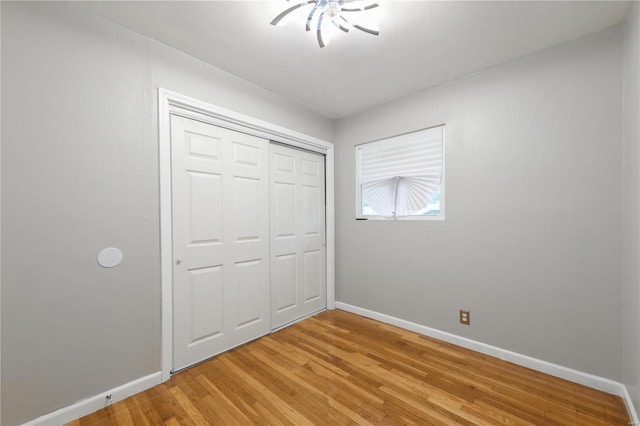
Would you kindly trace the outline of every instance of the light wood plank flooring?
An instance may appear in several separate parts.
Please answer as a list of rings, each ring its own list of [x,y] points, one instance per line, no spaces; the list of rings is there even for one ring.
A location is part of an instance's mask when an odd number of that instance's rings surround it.
[[[233,425],[267,424],[276,425],[405,425],[626,425],[629,421],[623,402],[620,398],[430,338],[342,311],[324,312],[285,329],[235,349],[175,375],[167,382],[71,423],[72,426],[99,425]]]

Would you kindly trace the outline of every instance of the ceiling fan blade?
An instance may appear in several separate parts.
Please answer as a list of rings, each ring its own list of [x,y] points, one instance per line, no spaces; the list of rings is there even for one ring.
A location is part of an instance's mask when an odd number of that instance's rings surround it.
[[[329,40],[327,39],[325,40],[322,35],[322,23],[324,16],[324,12],[322,12],[319,17],[317,28],[316,33],[317,31],[317,37],[318,43],[320,48],[323,48],[328,44]]]
[[[341,14],[340,19],[349,27],[353,27],[353,24],[343,16]]]
[[[300,3],[285,10],[276,16],[270,23],[272,25],[278,25],[282,20],[284,18],[290,13],[299,8],[315,2],[315,0],[307,0],[309,1],[304,1]]]
[[[339,22],[336,21],[338,20],[332,19],[331,23],[339,29],[345,32],[349,32],[349,28],[344,26]]]
[[[380,31],[362,26],[358,24],[353,24],[353,28],[354,27],[364,32],[374,35],[378,36]]]
[[[314,15],[318,9],[318,3],[316,3],[309,14],[307,18],[306,25],[306,31],[310,31],[311,29],[311,23]]]

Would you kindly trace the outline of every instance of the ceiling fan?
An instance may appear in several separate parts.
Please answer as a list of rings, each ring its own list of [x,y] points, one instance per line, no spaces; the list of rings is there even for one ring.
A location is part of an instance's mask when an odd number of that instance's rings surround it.
[[[328,44],[330,38],[328,34],[323,34],[323,28],[326,32],[327,25],[332,26],[344,32],[349,32],[350,28],[355,28],[369,34],[376,35],[380,35],[377,29],[365,26],[359,23],[352,22],[351,18],[352,15],[359,12],[364,12],[379,6],[378,3],[361,0],[309,0],[302,1],[286,9],[275,17],[270,23],[272,25],[283,25],[291,12],[304,7],[312,7],[306,19],[306,31],[311,31],[312,27],[316,28],[317,41],[321,49]]]

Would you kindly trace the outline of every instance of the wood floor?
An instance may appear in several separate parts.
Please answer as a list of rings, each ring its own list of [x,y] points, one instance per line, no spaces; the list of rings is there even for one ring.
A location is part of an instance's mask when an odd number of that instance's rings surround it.
[[[540,373],[446,343],[348,313],[337,310],[326,312],[214,358],[206,362],[174,375],[169,381],[74,422],[69,425],[241,425],[260,424],[283,425],[400,425],[407,424],[430,425],[626,425],[630,421],[621,398]]]

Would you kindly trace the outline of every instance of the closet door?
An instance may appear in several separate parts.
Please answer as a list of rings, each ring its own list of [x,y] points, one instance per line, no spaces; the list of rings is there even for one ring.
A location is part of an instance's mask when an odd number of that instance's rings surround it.
[[[173,235],[173,338],[174,344],[173,371],[181,369],[270,332],[269,279],[269,224],[268,141],[255,137],[178,116],[171,116]]]
[[[325,225],[325,171],[324,156],[317,154],[272,143],[270,147],[271,253],[271,310],[272,328],[276,328],[295,320],[326,308]]]

